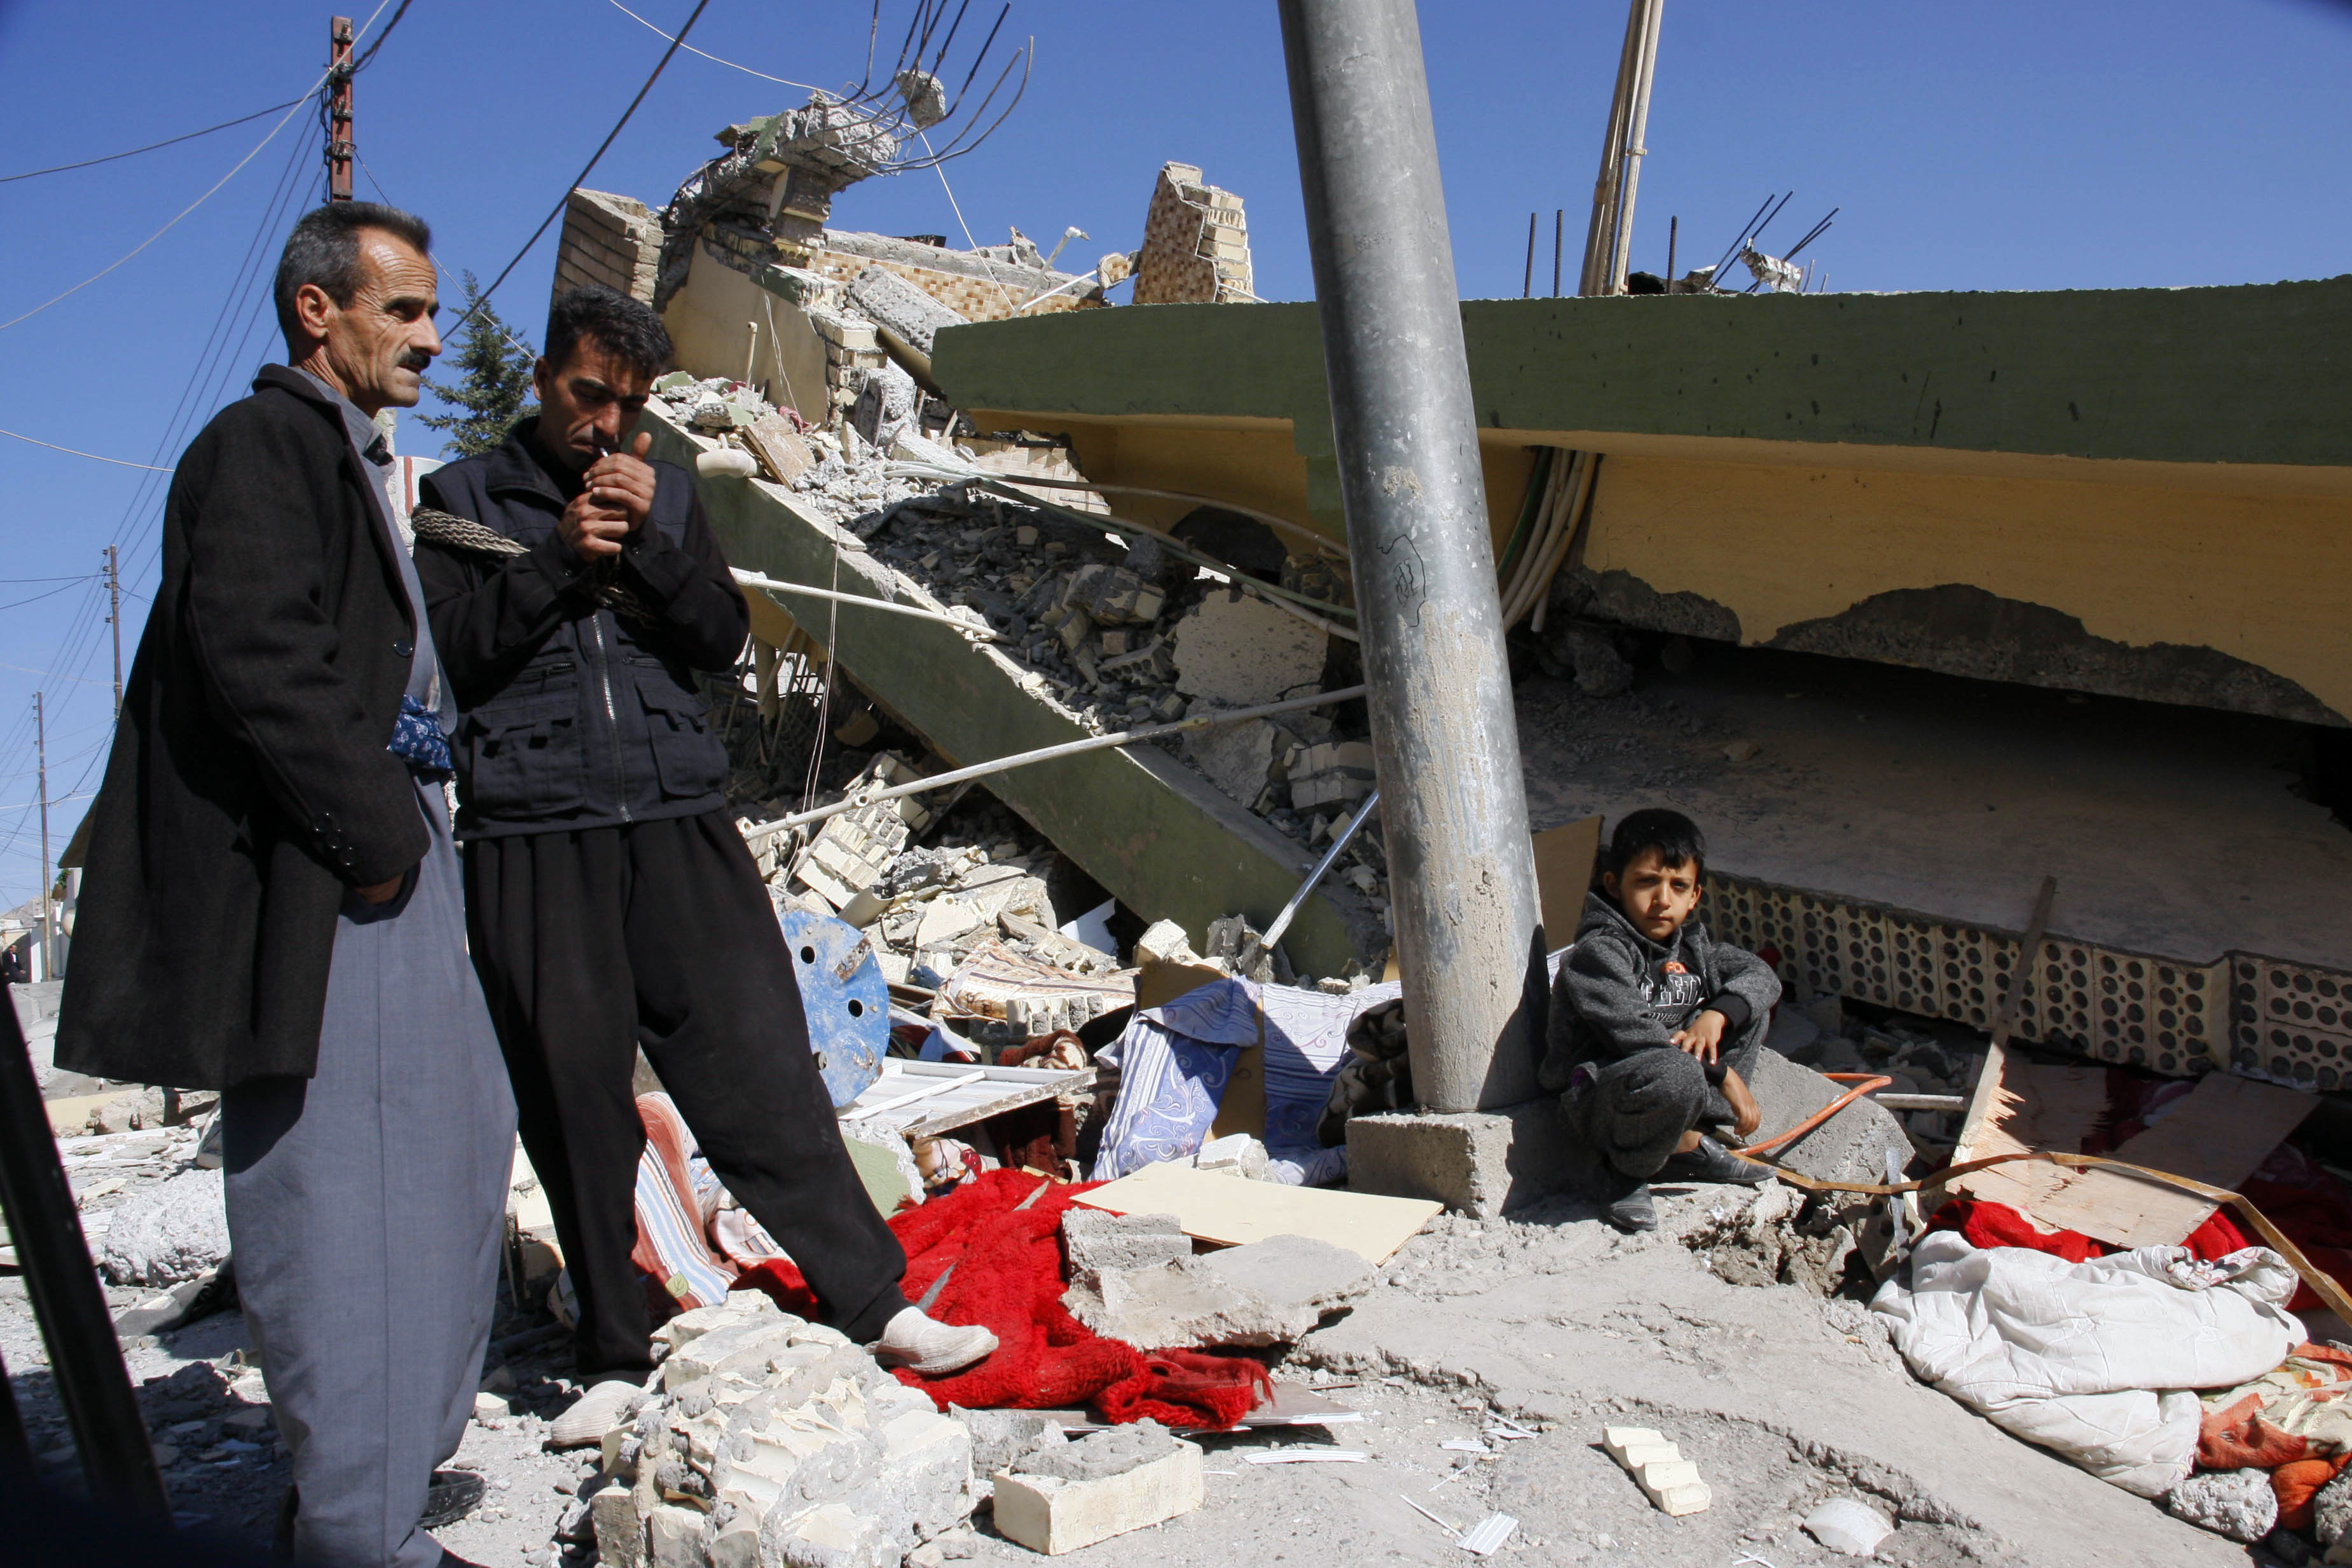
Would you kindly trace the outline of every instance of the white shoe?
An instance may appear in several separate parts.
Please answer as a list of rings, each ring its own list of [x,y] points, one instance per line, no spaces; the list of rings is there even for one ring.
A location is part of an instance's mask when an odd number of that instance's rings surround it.
[[[904,1366],[925,1375],[934,1375],[960,1371],[982,1360],[998,1349],[998,1340],[992,1331],[981,1326],[953,1326],[935,1321],[917,1307],[909,1306],[895,1315],[886,1327],[883,1336],[867,1349],[886,1366]]]
[[[607,1432],[619,1423],[642,1391],[638,1384],[613,1379],[594,1385],[552,1423],[545,1446],[553,1449],[601,1445]]]

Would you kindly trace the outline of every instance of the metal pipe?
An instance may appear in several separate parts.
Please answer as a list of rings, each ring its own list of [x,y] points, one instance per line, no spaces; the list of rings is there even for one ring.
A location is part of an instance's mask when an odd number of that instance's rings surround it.
[[[1358,576],[1356,595],[1402,976],[1413,1010],[1410,1044],[1414,1086],[1425,1108],[1445,1113],[1530,1100],[1546,996],[1524,789],[1462,318],[1413,0],[1279,0],[1344,511]]]
[[[1260,953],[1273,951],[1308,897],[1324,879],[1346,848],[1379,806],[1380,794],[1376,788],[1366,798],[1359,812],[1334,838],[1328,851],[1303,880],[1297,889],[1262,935],[1246,943],[1234,963],[1236,971],[1246,972]]]
[[[47,1352],[52,1378],[67,1415],[91,1500],[103,1507],[169,1524],[169,1502],[80,1225],[16,1011],[0,1001],[0,1201]]]
[[[730,569],[734,579],[740,585],[773,593],[799,595],[887,613],[894,613],[946,624],[984,641],[1009,641],[992,628],[920,606],[903,605],[866,595],[825,589],[775,579],[740,569]]]
[[[1621,158],[1621,193],[1613,216],[1614,231],[1609,293],[1623,292],[1627,280],[1637,188],[1643,161],[1646,155],[1645,135],[1664,0],[1636,0],[1643,11],[1641,48],[1626,132],[1626,143]]]
[[[1031,764],[1247,720],[1339,703],[1366,696],[1368,688],[1360,685],[1255,707],[1202,713],[1171,722],[1061,743],[934,775],[742,829],[747,843],[868,805],[959,784]]]

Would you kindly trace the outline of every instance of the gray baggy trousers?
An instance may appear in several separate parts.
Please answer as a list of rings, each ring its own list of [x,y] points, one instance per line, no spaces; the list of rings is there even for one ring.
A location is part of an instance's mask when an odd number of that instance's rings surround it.
[[[466,948],[461,888],[439,787],[419,783],[420,807],[432,827],[432,846],[401,896],[380,907],[349,897],[338,921],[315,1076],[251,1080],[223,1096],[226,1198],[241,1300],[299,1493],[294,1545],[299,1560],[336,1568],[435,1568],[442,1550],[418,1525],[433,1468],[456,1453],[470,1414],[492,1320],[516,1112],[494,1034]]]
[[[1682,1137],[1696,1127],[1733,1122],[1731,1108],[1697,1058],[1679,1049],[1668,1047],[1639,1051],[1626,1058],[1580,1066],[1561,1101],[1572,1132],[1619,1173],[1637,1180],[1648,1180],[1665,1163]],[[1722,1061],[1747,1079],[1760,1047],[1769,1015],[1724,1045]]]

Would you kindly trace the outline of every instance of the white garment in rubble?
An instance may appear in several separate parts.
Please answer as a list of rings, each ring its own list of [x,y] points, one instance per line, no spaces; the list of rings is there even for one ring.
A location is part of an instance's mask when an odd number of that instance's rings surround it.
[[[1891,1279],[1871,1303],[1889,1319],[1893,1341],[1916,1375],[2019,1437],[2055,1450],[2100,1478],[2146,1498],[2160,1495],[2190,1473],[2202,1411],[2194,1390],[2234,1386],[2276,1367],[2305,1331],[2284,1309],[2297,1284],[2294,1270],[2275,1252],[2251,1247],[2211,1265],[2195,1260],[2184,1247],[2148,1247],[2076,1264],[2026,1247],[1976,1248],[1956,1231],[1937,1231],[1924,1238],[1914,1252],[1911,1289]]]

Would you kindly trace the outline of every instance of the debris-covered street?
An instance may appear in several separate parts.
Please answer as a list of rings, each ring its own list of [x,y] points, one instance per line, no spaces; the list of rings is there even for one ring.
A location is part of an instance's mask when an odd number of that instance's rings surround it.
[[[1601,19],[1302,0],[1153,29],[919,0],[794,16],[761,55],[669,17],[496,7],[436,71],[498,57],[497,90],[363,74],[411,6],[331,21],[324,72],[292,102],[122,152],[0,175],[1,192],[286,115],[193,206],[1,331],[77,298],[170,234],[299,116],[324,137],[286,166],[152,459],[133,460],[149,343],[90,353],[103,417],[0,437],[135,483],[96,574],[10,577],[77,605],[57,651],[8,650],[30,688],[8,853],[38,862],[0,923],[0,1504],[15,1561],[287,1563],[337,1568],[938,1568],[1067,1557],[1091,1568],[1500,1562],[1687,1568],[2352,1564],[2352,451],[2337,407],[2352,279],[2274,282],[2270,251],[2072,240],[2000,171],[2004,240],[2120,269],[2053,288],[1864,181],[1801,233],[1781,189],[1718,235],[1716,163],[1868,172],[1853,149],[1958,172],[2003,150],[1967,52],[1890,20],[1792,115],[1746,21],[1716,16],[1686,85],[1785,132],[1694,153],[1684,96],[1651,121],[1663,0]],[[2198,105],[2170,84],[2143,103],[2009,104],[2002,133],[2158,145],[2188,170]],[[1560,198],[1549,117],[1615,59],[1596,183]],[[2083,216],[2147,197],[2095,162],[2039,175]],[[395,100],[469,137],[422,162],[385,133]],[[1958,110],[1835,120],[1874,79]],[[2219,60],[2210,24],[2167,15],[2133,47],[2162,50]],[[572,155],[617,62],[634,96],[583,169]],[[1553,58],[1538,114],[1492,68]],[[2072,16],[2000,20],[2001,46],[2089,25]],[[530,98],[523,52],[571,81],[562,100]],[[188,41],[178,76],[217,79],[221,44]],[[27,517],[105,513],[27,491]],[[509,96],[544,123],[493,140]]]

